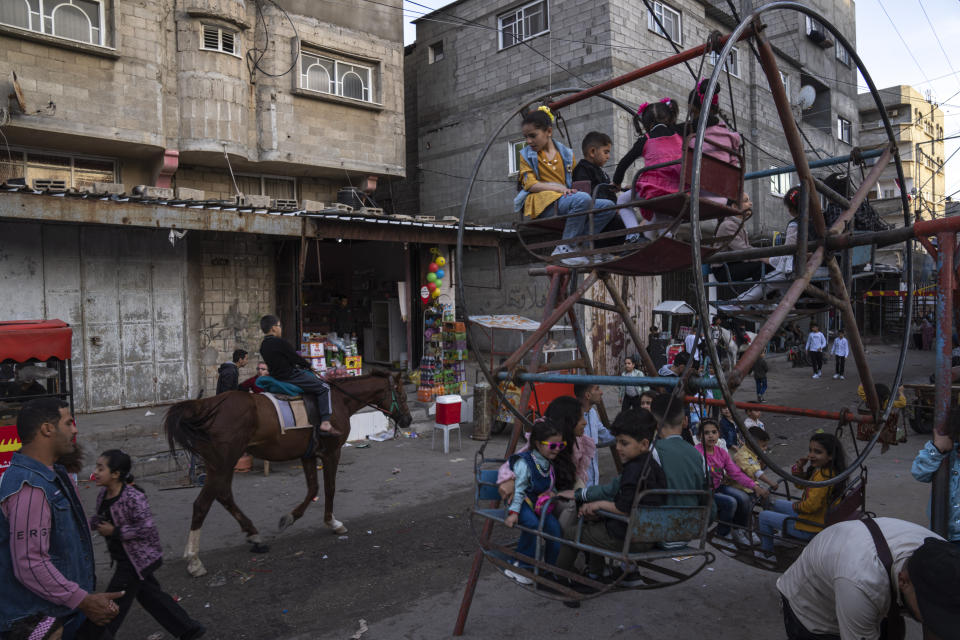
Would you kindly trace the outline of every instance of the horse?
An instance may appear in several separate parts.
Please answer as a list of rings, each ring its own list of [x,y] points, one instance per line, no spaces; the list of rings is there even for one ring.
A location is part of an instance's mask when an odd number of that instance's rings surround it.
[[[278,528],[283,531],[301,517],[318,492],[317,456],[323,461],[324,495],[324,522],[335,534],[344,534],[348,529],[332,515],[337,471],[343,444],[347,441],[350,430],[350,416],[364,406],[374,407],[395,421],[398,428],[407,428],[412,421],[400,375],[377,370],[369,374],[327,381],[330,386],[333,411],[331,421],[341,435],[337,437],[314,437],[310,427],[282,432],[274,405],[264,396],[241,391],[229,391],[210,398],[185,401],[172,405],[166,413],[163,423],[171,453],[179,446],[203,459],[207,474],[204,486],[194,502],[192,520],[185,552],[188,573],[196,578],[204,575],[206,570],[199,558],[200,529],[215,498],[237,520],[254,552],[268,551],[257,529],[235,503],[232,492],[233,469],[241,455],[248,453],[267,461],[301,460],[307,484],[307,494],[303,502],[281,517]]]

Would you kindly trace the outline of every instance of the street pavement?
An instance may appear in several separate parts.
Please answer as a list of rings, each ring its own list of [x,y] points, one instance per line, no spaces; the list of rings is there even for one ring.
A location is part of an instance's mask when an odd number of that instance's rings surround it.
[[[139,483],[148,493],[164,545],[167,562],[157,574],[161,583],[193,616],[207,624],[209,638],[237,640],[249,638],[429,639],[450,637],[476,545],[470,523],[473,458],[482,443],[470,439],[466,424],[462,451],[453,442],[449,455],[432,449],[429,434],[343,449],[334,513],[350,530],[342,537],[322,525],[322,496],[293,527],[278,535],[276,521],[302,499],[305,487],[299,462],[273,463],[271,476],[264,478],[258,461],[252,472],[234,476],[235,500],[260,529],[271,549],[267,554],[251,554],[235,520],[215,503],[202,530],[201,557],[209,573],[201,578],[188,577],[182,556],[197,488],[177,488],[182,474],[152,475]],[[684,638],[707,635],[715,640],[784,638],[774,575],[718,555],[718,560],[691,580],[662,590],[617,592],[584,602],[578,611],[542,598],[510,582],[488,564],[482,571],[464,637],[480,638]],[[912,480],[909,463],[927,438],[910,432],[909,441],[881,455],[878,446],[869,458],[868,508],[876,513],[926,524],[929,487]],[[812,381],[809,369],[791,368],[783,357],[772,357],[767,402],[833,410],[856,405],[857,376],[851,361],[845,381],[832,380],[832,361],[825,366],[826,377]],[[832,432],[836,424],[788,416],[767,416],[767,428],[773,435],[773,456],[786,466],[805,453],[809,435],[819,427]],[[140,607],[134,607],[118,637],[157,640],[169,637]],[[897,349],[871,345],[868,354],[877,381],[891,382]],[[932,353],[910,351],[904,381],[925,382],[934,368]],[[103,587],[111,572],[104,544],[96,541],[99,583]],[[92,510],[97,488],[82,481],[80,493],[88,510]],[[502,456],[507,438],[506,433],[490,440],[488,456]],[[614,474],[611,456],[601,452],[601,474]],[[736,399],[753,400],[753,383],[749,379]],[[907,638],[920,639],[919,627],[910,621]],[[613,416],[616,393],[609,389],[605,395]],[[94,428],[98,415],[82,416],[82,424]],[[853,451],[848,435],[844,437],[848,455]]]

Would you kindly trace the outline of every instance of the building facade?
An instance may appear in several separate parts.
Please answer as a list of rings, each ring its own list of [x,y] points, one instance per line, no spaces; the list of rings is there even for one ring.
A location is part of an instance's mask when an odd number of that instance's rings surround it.
[[[373,188],[405,176],[401,0],[372,3],[296,0],[157,0],[0,0],[0,85],[16,97],[0,114],[4,145],[0,165],[0,296],[9,301],[1,319],[60,318],[74,326],[73,358],[77,407],[88,411],[147,405],[213,393],[217,368],[238,346],[252,352],[251,375],[261,335],[256,322],[265,313],[279,313],[290,341],[299,342],[301,332],[338,330],[359,337],[409,308],[419,285],[411,281],[429,248],[451,244],[456,236],[449,224],[387,218],[371,204],[350,214],[335,203],[343,187]],[[391,345],[377,359],[395,362],[414,340],[391,323]],[[388,305],[387,315],[374,321],[372,309]]]
[[[736,24],[725,3],[688,0],[650,3],[666,34],[643,3],[621,0],[585,3],[568,0],[537,0],[524,2],[460,0],[417,21],[417,42],[406,49],[408,139],[417,146],[408,158],[408,178],[419,186],[419,208],[453,215],[459,211],[467,179],[487,139],[495,140],[480,169],[467,212],[467,220],[514,224],[511,202],[516,190],[517,151],[523,144],[519,117],[511,116],[520,106],[558,88],[582,88],[651,64],[675,53],[672,43],[682,50],[704,43],[714,29],[727,34]],[[795,12],[766,13],[763,20],[809,154],[824,157],[846,154],[857,142],[856,70],[847,53],[817,22]],[[630,106],[628,111],[601,99],[591,99],[563,109],[562,140],[580,156],[580,141],[589,130],[607,132],[614,142],[608,174],[637,138],[632,115],[639,103],[671,97],[684,106],[695,81],[691,74],[707,77],[716,61],[710,55],[691,61],[689,70],[682,64],[614,89],[608,94]],[[792,164],[765,76],[746,42],[736,45],[722,83],[721,108],[731,124],[744,136],[747,172]],[[788,221],[781,197],[795,181],[795,173],[747,182],[746,188],[755,203],[749,230],[755,243],[769,243]],[[650,311],[663,295],[691,297],[689,274],[671,274],[638,282],[635,313],[642,328],[651,321]],[[524,302],[542,300],[545,283],[535,284],[526,274],[530,261],[521,250],[505,253],[506,288],[533,288],[539,294],[519,296]],[[820,0],[810,3],[855,43],[855,4]],[[537,314],[536,306],[513,306],[511,296],[477,290],[480,301],[497,294],[511,312]]]
[[[884,108],[893,128],[905,180],[903,189],[908,195],[914,219],[930,219],[944,216],[945,183],[944,162],[944,115],[940,108],[911,86],[897,85],[879,90]],[[877,186],[870,194],[874,206],[888,225],[896,227],[904,225],[901,198],[895,164],[891,162],[882,174]],[[877,106],[870,94],[860,94],[859,99],[861,130],[861,142],[865,147],[886,142],[887,136]],[[902,251],[898,248],[877,251],[877,262],[898,269],[903,265]]]

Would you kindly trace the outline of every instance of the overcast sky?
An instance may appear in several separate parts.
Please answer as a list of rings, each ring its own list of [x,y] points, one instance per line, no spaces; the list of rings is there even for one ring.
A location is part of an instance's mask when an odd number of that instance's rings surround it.
[[[930,89],[932,99],[939,104],[945,116],[944,127],[946,137],[960,134],[960,49],[957,42],[960,31],[960,0],[858,0],[857,5],[857,50],[878,88],[902,84],[911,85],[923,94]],[[450,0],[404,0],[405,42],[409,44],[415,40],[415,29],[411,21],[434,9],[450,4]],[[946,164],[946,195],[954,194],[954,200],[960,197],[960,162],[960,138],[946,142],[945,159],[956,153]],[[866,91],[866,85],[860,80],[860,91]]]

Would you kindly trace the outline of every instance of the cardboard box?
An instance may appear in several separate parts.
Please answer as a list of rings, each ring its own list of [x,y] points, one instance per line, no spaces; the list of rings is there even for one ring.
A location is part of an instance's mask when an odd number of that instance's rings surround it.
[[[348,369],[362,369],[362,356],[346,356],[345,359],[345,367]]]
[[[309,357],[322,357],[325,355],[324,350],[324,343],[320,342],[310,342],[309,345]]]
[[[315,371],[321,373],[327,370],[326,361],[324,357],[314,357],[309,359],[311,363],[311,368]]]

